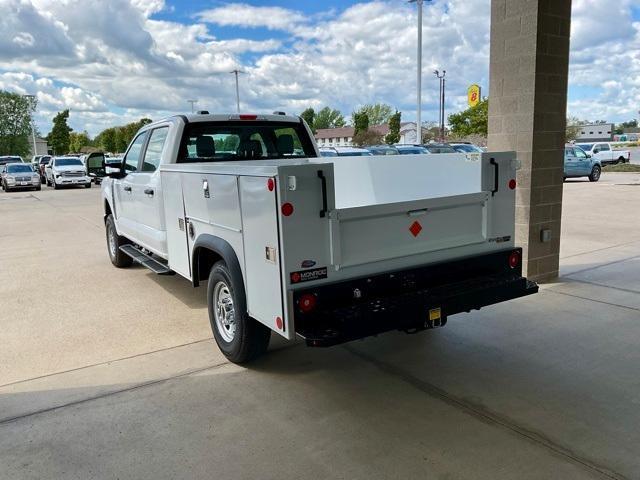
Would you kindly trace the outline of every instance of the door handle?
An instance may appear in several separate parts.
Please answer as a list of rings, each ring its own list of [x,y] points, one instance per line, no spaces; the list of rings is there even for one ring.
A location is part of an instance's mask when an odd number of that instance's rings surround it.
[[[131,192],[132,190],[131,186],[125,186],[124,185],[123,190],[127,192]]]
[[[144,190],[144,192],[146,195],[150,195],[153,196],[154,194],[154,190],[150,188],[148,188]]]

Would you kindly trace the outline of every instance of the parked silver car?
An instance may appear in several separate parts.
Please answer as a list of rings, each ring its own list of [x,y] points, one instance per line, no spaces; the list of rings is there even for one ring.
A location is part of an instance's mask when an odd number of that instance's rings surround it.
[[[34,172],[31,164],[22,163],[10,163],[3,166],[1,175],[2,177],[2,189],[8,192],[10,190],[26,188],[37,190],[41,190],[41,185],[39,173]]]

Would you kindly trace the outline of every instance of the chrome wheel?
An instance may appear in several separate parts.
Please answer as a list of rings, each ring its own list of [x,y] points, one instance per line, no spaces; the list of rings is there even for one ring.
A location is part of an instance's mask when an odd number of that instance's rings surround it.
[[[116,234],[114,228],[110,225],[109,225],[107,233],[109,251],[112,258],[115,258],[117,254],[117,243]]]
[[[235,313],[232,295],[226,283],[220,281],[215,285],[213,294],[215,323],[218,331],[225,342],[231,343],[235,337],[236,329]]]

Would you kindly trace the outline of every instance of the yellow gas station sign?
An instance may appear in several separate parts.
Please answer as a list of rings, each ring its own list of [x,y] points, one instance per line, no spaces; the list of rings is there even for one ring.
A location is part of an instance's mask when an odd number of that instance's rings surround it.
[[[481,98],[481,89],[479,85],[475,84],[472,84],[468,89],[468,104],[471,108],[475,106],[480,102]]]

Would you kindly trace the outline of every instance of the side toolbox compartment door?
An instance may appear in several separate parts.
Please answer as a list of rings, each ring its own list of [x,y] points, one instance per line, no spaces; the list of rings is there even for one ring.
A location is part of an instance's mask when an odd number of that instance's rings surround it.
[[[190,259],[187,234],[183,196],[182,179],[183,174],[179,172],[161,172],[161,179],[167,239],[167,250],[169,262],[169,266],[172,270],[191,280],[191,272]]]
[[[292,339],[295,333],[286,328],[281,281],[281,253],[279,249],[279,234],[276,189],[270,191],[267,185],[268,179],[264,177],[240,176],[239,180],[241,203],[244,244],[247,299],[249,315],[288,339]]]

